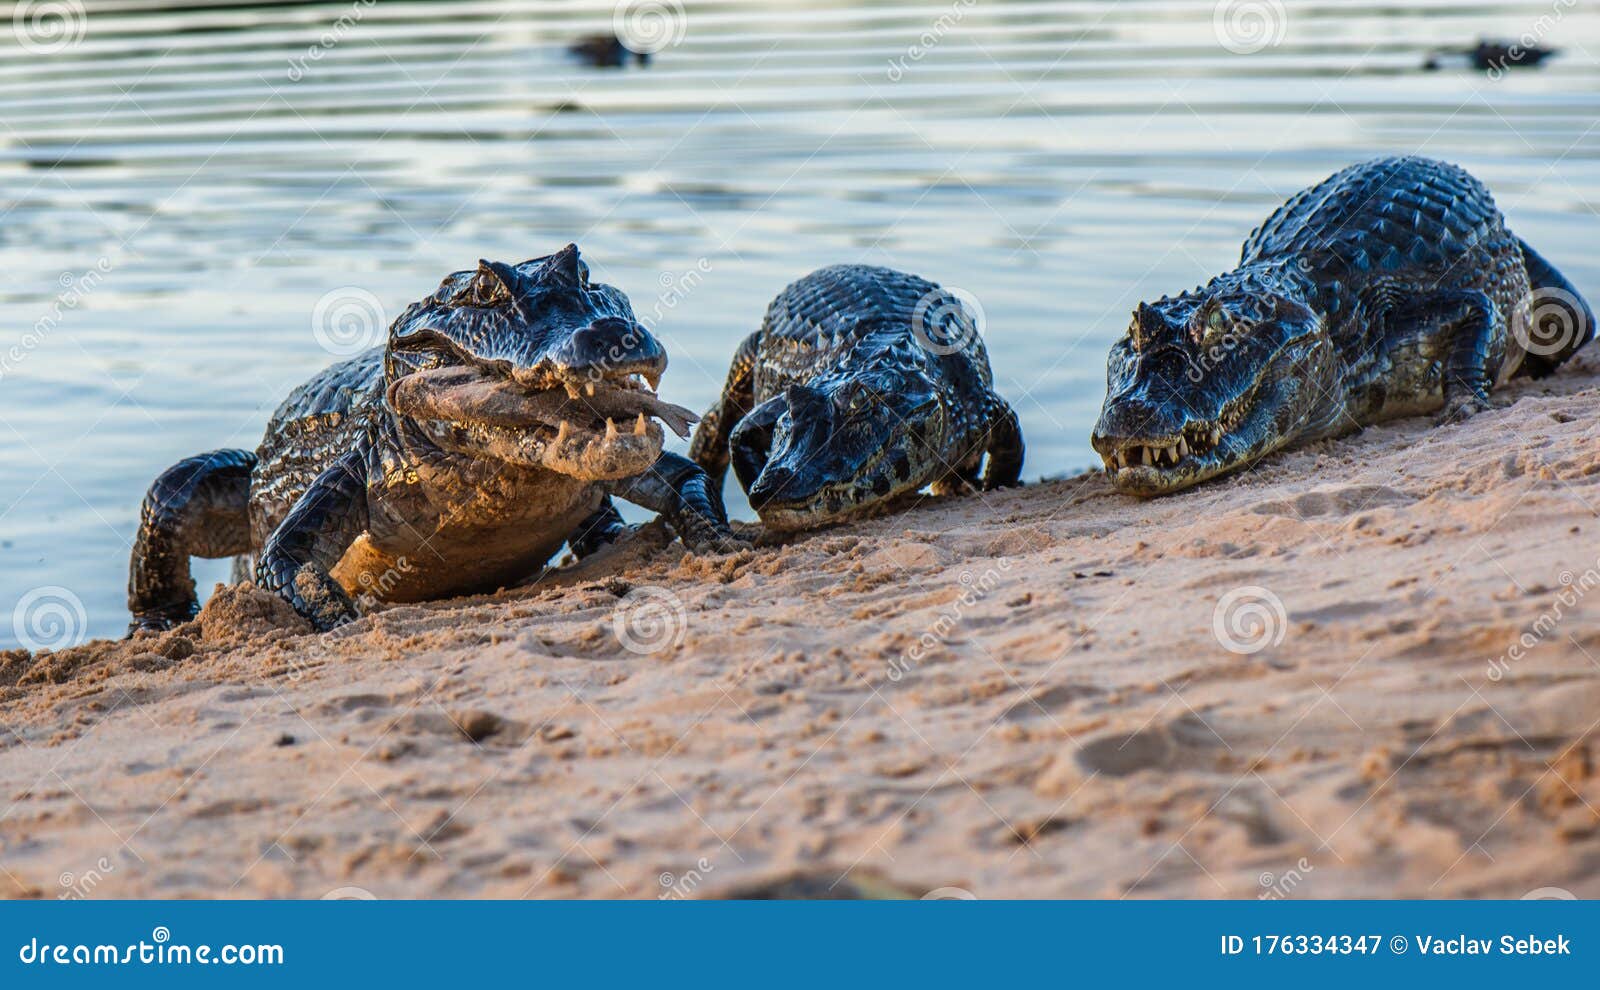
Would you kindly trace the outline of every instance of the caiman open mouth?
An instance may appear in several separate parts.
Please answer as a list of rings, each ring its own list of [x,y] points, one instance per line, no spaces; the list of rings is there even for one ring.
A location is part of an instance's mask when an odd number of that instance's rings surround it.
[[[1181,489],[1216,476],[1252,458],[1251,445],[1235,432],[1255,409],[1259,382],[1242,395],[1227,403],[1215,419],[1189,421],[1175,434],[1099,441],[1095,444],[1103,459],[1107,476],[1117,489],[1137,494],[1156,494]]]
[[[1109,480],[1120,491],[1143,496],[1171,493],[1211,479],[1254,462],[1289,443],[1296,433],[1276,421],[1282,416],[1285,397],[1276,390],[1279,383],[1307,380],[1308,372],[1296,347],[1306,339],[1305,334],[1283,343],[1262,362],[1252,382],[1223,406],[1214,418],[1187,421],[1175,434],[1092,438],[1092,445],[1101,454]]]
[[[472,367],[453,366],[406,375],[389,385],[390,406],[403,415],[441,427],[457,435],[455,443],[510,462],[546,467],[572,476],[606,479],[641,473],[659,456],[665,436],[657,419],[684,438],[697,417],[685,408],[660,400],[641,374],[622,374],[560,381],[560,387],[531,390],[512,379]]]
[[[1131,467],[1176,468],[1188,460],[1199,462],[1209,457],[1238,424],[1246,407],[1243,403],[1234,403],[1234,409],[1215,421],[1186,423],[1180,432],[1171,436],[1124,440],[1114,450],[1102,453],[1107,472],[1114,472]]]

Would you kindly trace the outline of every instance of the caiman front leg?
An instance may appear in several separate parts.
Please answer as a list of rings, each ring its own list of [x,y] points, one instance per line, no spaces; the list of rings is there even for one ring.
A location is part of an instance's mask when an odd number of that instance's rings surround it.
[[[1018,484],[1023,462],[1024,451],[1022,435],[1016,415],[1007,402],[994,396],[988,426],[977,433],[968,443],[954,469],[932,483],[931,490],[936,495],[962,494],[978,490],[989,491]],[[978,468],[981,462],[982,468],[981,479]]]
[[[745,338],[736,350],[721,396],[701,420],[691,441],[688,457],[707,472],[713,496],[720,499],[730,454],[729,443],[733,431],[753,405],[754,372],[761,336],[759,331]]]
[[[617,541],[629,530],[610,497],[606,497],[599,508],[583,521],[568,539],[568,545],[574,557],[580,560]]]
[[[1505,321],[1492,299],[1478,290],[1450,290],[1425,295],[1392,308],[1387,321],[1398,330],[1405,330],[1407,325],[1421,328],[1425,336],[1436,336],[1444,351],[1442,382],[1444,407],[1440,422],[1459,422],[1490,408],[1489,393],[1505,351]]]
[[[767,400],[750,411],[732,432],[729,439],[729,450],[734,473],[746,493],[761,474],[768,461],[775,428],[779,419],[788,409],[787,400],[781,395]]]
[[[639,475],[614,482],[610,489],[613,495],[660,514],[692,552],[732,552],[747,546],[731,530],[721,500],[713,495],[712,486],[705,471],[688,459],[674,453],[663,453],[651,468]]]
[[[287,516],[266,541],[256,568],[256,584],[286,599],[298,613],[307,618],[318,631],[326,632],[360,616],[355,604],[330,572],[349,546],[369,526],[364,460],[358,451],[349,452],[320,474],[295,504]]]
[[[248,501],[251,472],[257,461],[253,452],[226,448],[188,458],[168,469],[154,482],[141,507],[140,523],[130,564],[128,607],[132,617],[128,633],[166,630],[193,617],[199,609],[190,567],[190,557],[217,558],[249,553]]]
[[[1014,486],[1019,483],[1024,460],[1025,448],[1019,421],[1013,409],[1005,402],[996,397],[997,406],[989,428],[986,447],[987,458],[982,481],[983,490],[989,490]]]

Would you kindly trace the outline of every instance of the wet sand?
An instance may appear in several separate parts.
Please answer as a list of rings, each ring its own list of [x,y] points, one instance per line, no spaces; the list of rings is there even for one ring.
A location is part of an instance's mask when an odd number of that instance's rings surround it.
[[[726,557],[690,557],[652,526],[585,563],[494,596],[388,609],[327,636],[311,636],[279,602],[252,589],[219,592],[197,622],[163,636],[0,660],[0,893],[28,897],[695,897],[772,894],[1021,897],[1518,897],[1547,887],[1600,897],[1600,792],[1592,757],[1600,717],[1600,594],[1600,365],[1591,349],[1555,378],[1497,393],[1495,410],[1455,428],[1413,419],[1275,458],[1244,476],[1162,500],[1137,502],[1092,473],[996,494],[926,500],[909,512]]]

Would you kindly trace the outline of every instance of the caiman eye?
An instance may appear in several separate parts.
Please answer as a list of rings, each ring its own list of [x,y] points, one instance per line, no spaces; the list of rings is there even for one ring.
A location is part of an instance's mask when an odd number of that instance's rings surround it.
[[[501,278],[494,272],[480,269],[463,288],[457,291],[449,300],[450,306],[461,307],[493,308],[502,306],[510,302],[510,293]]]
[[[1200,331],[1197,335],[1200,338],[1198,342],[1204,346],[1212,346],[1219,343],[1231,333],[1237,333],[1240,328],[1229,312],[1221,306],[1211,306],[1204,315]]]

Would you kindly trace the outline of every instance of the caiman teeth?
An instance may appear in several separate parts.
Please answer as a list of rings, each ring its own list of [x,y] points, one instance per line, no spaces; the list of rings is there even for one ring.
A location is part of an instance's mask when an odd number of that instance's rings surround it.
[[[581,393],[577,384],[569,382],[563,383],[570,399],[576,400],[580,397]]]
[[[594,396],[596,392],[596,387],[594,382],[590,382],[585,385],[585,394],[590,397]]]
[[[1134,444],[1112,452],[1104,457],[1107,470],[1112,471],[1123,469],[1131,466],[1176,467],[1186,458],[1203,452],[1198,447],[1192,448],[1186,438],[1180,436],[1176,441],[1163,444]]]
[[[568,438],[570,431],[570,425],[566,420],[562,420],[559,425],[556,440],[556,444],[561,444]]]
[[[645,436],[647,433],[647,419],[642,412],[637,416],[633,431],[635,436]]]
[[[607,440],[615,440],[618,436],[618,431],[615,421],[609,417],[606,418],[606,429],[605,436]]]

